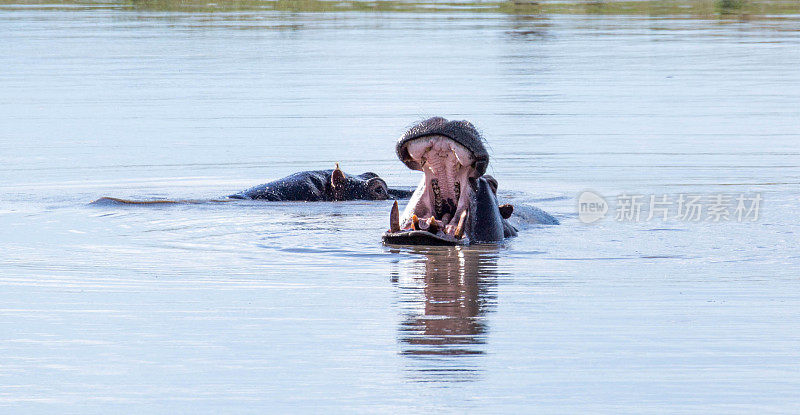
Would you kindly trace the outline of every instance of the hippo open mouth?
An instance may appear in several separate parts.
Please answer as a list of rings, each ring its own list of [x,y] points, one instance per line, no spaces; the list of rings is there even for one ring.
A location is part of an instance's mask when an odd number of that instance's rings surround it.
[[[400,228],[413,228],[436,229],[447,235],[456,236],[459,220],[463,223],[469,209],[472,192],[469,179],[476,177],[476,169],[472,166],[476,159],[467,148],[450,138],[440,135],[431,135],[406,141],[401,151],[408,157],[409,163],[420,167],[424,174],[422,181],[403,214]]]
[[[397,143],[396,150],[398,156],[410,169],[422,171],[424,175],[403,213],[399,214],[397,204],[393,206],[390,216],[390,230],[383,236],[386,243],[409,244],[447,245],[467,243],[471,241],[495,241],[504,237],[514,229],[503,220],[510,215],[510,205],[502,215],[495,196],[497,182],[489,176],[483,176],[488,165],[489,156],[476,129],[468,121],[450,121],[436,116],[417,124],[404,134]]]

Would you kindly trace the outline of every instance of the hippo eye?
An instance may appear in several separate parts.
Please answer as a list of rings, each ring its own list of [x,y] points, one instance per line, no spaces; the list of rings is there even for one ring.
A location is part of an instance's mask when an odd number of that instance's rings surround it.
[[[376,183],[371,186],[370,187],[370,192],[372,197],[376,199],[383,199],[387,198],[387,190],[383,184],[379,182],[374,182]]]

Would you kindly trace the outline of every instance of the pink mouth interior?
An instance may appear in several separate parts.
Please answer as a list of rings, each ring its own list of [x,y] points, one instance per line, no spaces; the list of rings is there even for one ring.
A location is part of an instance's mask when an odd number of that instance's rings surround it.
[[[427,229],[430,222],[434,224],[432,229],[438,229],[436,234],[453,236],[462,213],[468,209],[473,193],[468,179],[476,173],[473,166],[474,159],[470,151],[450,138],[438,134],[415,139],[407,144],[407,149],[410,156],[421,165],[424,176],[417,190],[400,218],[400,229],[413,229],[412,217],[416,215],[422,229]]]

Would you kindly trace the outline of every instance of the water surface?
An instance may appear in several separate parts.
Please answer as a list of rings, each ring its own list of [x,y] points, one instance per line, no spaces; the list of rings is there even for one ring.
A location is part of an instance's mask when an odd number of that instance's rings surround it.
[[[420,412],[543,413],[794,413],[800,410],[800,348],[798,216],[800,173],[800,20],[796,13],[746,19],[693,16],[535,14],[459,10],[320,13],[269,8],[211,11],[109,4],[18,5],[5,2],[0,7],[0,327],[0,407],[6,413],[210,413],[321,412],[372,413]],[[392,142],[414,121],[433,115],[472,120],[486,135],[501,194],[517,205],[535,205],[560,217],[560,227],[525,226],[518,238],[496,247],[410,249],[381,246],[380,235],[387,225],[390,202],[197,204],[153,207],[88,206],[98,197],[210,199],[304,169],[328,169],[338,161],[347,172],[376,171],[395,186],[414,186],[419,177],[396,160]],[[587,188],[603,194],[762,194],[761,218],[754,222],[614,222],[613,216],[590,226],[577,220],[575,196]]]

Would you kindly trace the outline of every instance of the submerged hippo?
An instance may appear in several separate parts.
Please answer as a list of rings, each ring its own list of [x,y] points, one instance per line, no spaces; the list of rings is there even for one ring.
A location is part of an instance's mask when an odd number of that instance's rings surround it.
[[[467,121],[449,121],[439,116],[422,121],[411,128],[396,142],[396,154],[409,169],[421,171],[425,174],[401,216],[396,202],[390,215],[390,230],[383,235],[384,242],[389,244],[450,245],[487,242],[498,242],[517,235],[517,230],[507,220],[513,212],[513,205],[499,205],[496,195],[497,181],[492,177],[484,174],[488,166],[489,156],[475,127]]]
[[[250,188],[241,192],[228,196],[224,199],[204,200],[131,200],[109,197],[104,197],[96,200],[91,204],[100,205],[134,204],[139,205],[195,203],[212,202],[225,202],[234,199],[240,199],[274,201],[329,201],[407,199],[412,195],[411,191],[399,189],[389,188],[384,180],[374,173],[368,172],[358,175],[350,175],[343,172],[337,163],[335,169],[298,172],[286,177]]]
[[[307,171],[296,173],[275,181],[250,188],[227,197],[234,199],[245,199],[275,201],[331,201],[354,200],[380,200],[406,198],[411,197],[412,191],[389,188],[384,180],[374,173],[368,172],[355,176],[344,173],[336,163],[336,169],[330,170]]]

